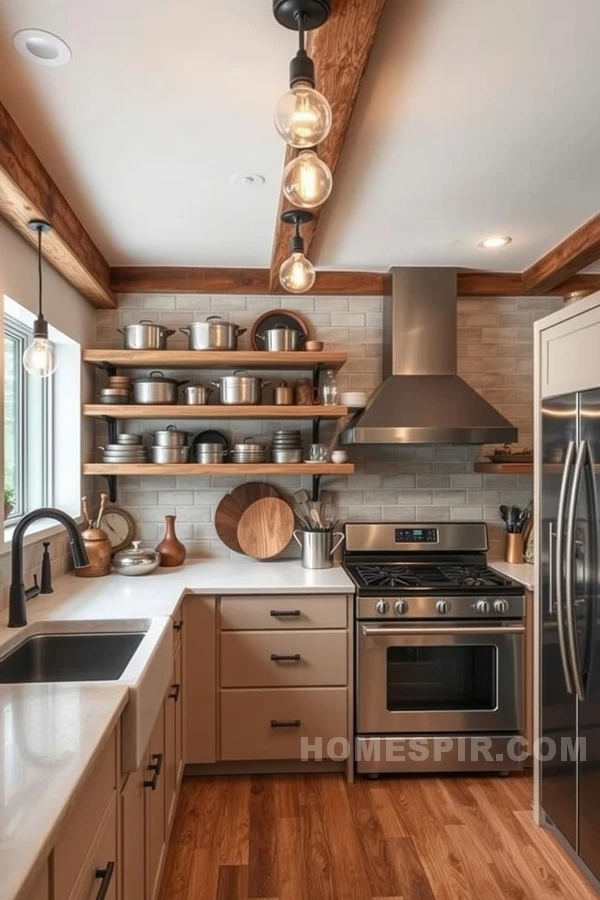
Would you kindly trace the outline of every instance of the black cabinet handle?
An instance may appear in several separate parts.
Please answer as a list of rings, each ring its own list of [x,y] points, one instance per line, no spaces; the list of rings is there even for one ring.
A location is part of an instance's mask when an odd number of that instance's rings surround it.
[[[169,698],[175,700],[173,701],[178,702],[180,694],[181,685],[177,683],[172,685],[169,692]]]
[[[287,655],[271,654],[270,657],[271,660],[277,662],[299,662],[301,659],[301,654],[297,653],[299,654]]]
[[[301,610],[270,610],[270,616],[279,618],[288,617],[301,617]]]
[[[95,900],[105,900],[111,883],[115,868],[115,861],[111,861],[107,863],[106,868],[102,869],[95,869],[95,879],[101,879],[101,883],[99,891]]]
[[[271,720],[270,724],[271,728],[296,728],[301,726],[301,720],[297,719],[295,720],[285,721],[275,720]]]
[[[151,779],[143,781],[143,786],[149,788],[153,791],[156,790],[158,779],[162,770],[163,760],[163,754],[153,754],[152,758],[153,762],[147,767],[153,774]]]
[[[173,623],[173,629],[178,632],[182,630],[183,624],[183,620],[178,620]]]

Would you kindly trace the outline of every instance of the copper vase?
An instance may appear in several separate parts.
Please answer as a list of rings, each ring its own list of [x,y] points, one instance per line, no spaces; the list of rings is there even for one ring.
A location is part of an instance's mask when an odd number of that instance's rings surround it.
[[[165,517],[166,527],[165,535],[162,541],[155,549],[161,553],[160,567],[174,567],[182,565],[186,558],[187,552],[185,545],[178,539],[175,530],[175,523],[176,517],[170,515]]]
[[[519,564],[524,562],[524,548],[523,533],[506,533],[505,556],[505,561],[509,563],[517,563]]]

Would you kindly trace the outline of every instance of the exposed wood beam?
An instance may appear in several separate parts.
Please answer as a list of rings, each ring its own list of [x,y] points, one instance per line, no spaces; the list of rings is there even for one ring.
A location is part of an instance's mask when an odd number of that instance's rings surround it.
[[[116,293],[199,293],[257,295],[269,293],[269,269],[166,267],[117,267],[111,269],[111,289]],[[320,271],[310,294],[335,295],[381,295],[384,291],[385,273]],[[280,294],[285,292],[280,288]]]
[[[318,147],[319,155],[334,173],[341,154],[363,75],[365,71],[385,4],[385,0],[347,0],[335,3],[330,19],[324,26],[309,34],[308,53],[314,59],[318,82],[317,87],[329,100],[333,114],[333,124],[329,135]],[[290,205],[280,199],[272,255],[270,278],[270,290],[276,293],[280,291],[279,278],[279,267],[289,254],[290,227],[282,224],[280,218],[281,212]],[[305,251],[308,256],[320,221],[323,206],[314,211],[314,221],[302,229],[305,245]],[[285,159],[285,165],[292,158],[293,152],[289,147]]]
[[[525,294],[530,295],[547,293],[563,283],[589,265],[600,259],[600,213],[584,224],[530,267],[523,273]]]
[[[477,272],[459,272],[457,276],[457,292],[460,297],[485,297],[524,296],[526,292],[525,287],[524,274],[518,273]],[[600,289],[600,274],[580,274],[571,277],[545,292],[547,295],[567,297],[573,294],[584,296]],[[543,297],[544,291],[538,291],[535,295]]]
[[[54,228],[43,240],[43,254],[53,267],[94,305],[101,308],[115,308],[116,301],[110,290],[109,267],[60,191],[4,106],[0,102],[0,215],[29,242],[35,245],[38,237],[27,228],[27,223],[31,218],[46,219]]]

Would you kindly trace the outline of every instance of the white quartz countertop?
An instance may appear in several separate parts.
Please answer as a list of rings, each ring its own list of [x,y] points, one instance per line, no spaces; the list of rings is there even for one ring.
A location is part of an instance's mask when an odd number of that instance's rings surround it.
[[[0,900],[15,900],[35,866],[39,864],[50,850],[55,834],[81,783],[126,704],[128,691],[123,685],[89,684],[38,684],[2,685],[0,691],[0,729],[2,750],[0,772]]]
[[[533,564],[521,563],[510,563],[503,561],[493,561],[488,563],[492,569],[522,584],[528,591],[535,591],[535,568]]]

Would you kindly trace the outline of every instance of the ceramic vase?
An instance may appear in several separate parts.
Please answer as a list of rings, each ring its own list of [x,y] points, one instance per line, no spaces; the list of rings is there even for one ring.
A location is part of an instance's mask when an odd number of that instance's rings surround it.
[[[155,549],[161,553],[160,567],[174,567],[182,565],[186,558],[187,553],[185,545],[177,538],[175,527],[176,516],[166,516],[165,519],[166,526],[165,535],[162,541]]]

